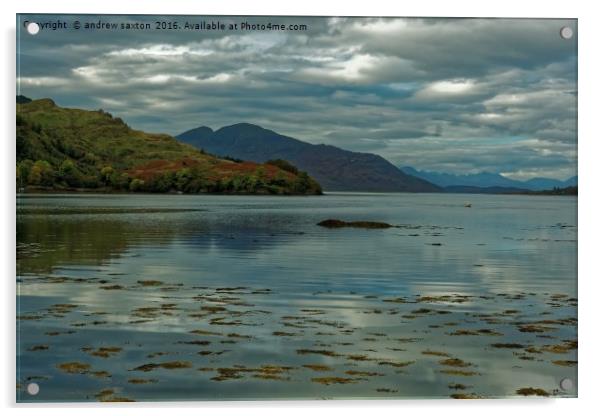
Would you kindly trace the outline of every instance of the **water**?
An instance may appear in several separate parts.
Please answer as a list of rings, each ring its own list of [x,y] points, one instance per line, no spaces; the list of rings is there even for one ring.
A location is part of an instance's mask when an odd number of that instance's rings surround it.
[[[575,396],[577,390],[559,391],[558,383],[565,376],[576,380],[577,199],[572,197],[478,195],[337,193],[318,197],[190,196],[178,195],[28,195],[17,197],[18,307],[18,401],[275,399],[302,398],[504,397],[530,393]],[[321,228],[315,224],[327,218],[382,221],[399,226],[382,230]],[[40,384],[40,394],[31,397],[25,390],[31,381]]]

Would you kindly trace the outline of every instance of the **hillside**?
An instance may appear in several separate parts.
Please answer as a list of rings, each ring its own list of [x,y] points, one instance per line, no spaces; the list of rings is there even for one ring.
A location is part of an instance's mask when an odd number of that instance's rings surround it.
[[[321,194],[320,185],[308,175],[287,164],[276,162],[261,164],[221,159],[180,142],[169,135],[147,133],[131,129],[123,120],[101,110],[95,111],[61,108],[48,98],[29,102],[21,96],[17,104],[17,187],[25,189],[91,189],[160,192],[178,191],[186,193],[212,192],[225,193],[292,194]]]
[[[240,123],[213,131],[208,127],[200,127],[175,136],[180,140],[214,154],[259,162],[264,162],[271,159],[284,159],[306,171],[320,183],[325,190],[336,191],[407,192],[438,192],[440,188],[424,180],[404,173],[382,157],[374,154],[353,152],[328,145],[315,145],[282,135],[252,124]]]
[[[550,190],[554,188],[561,188],[577,186],[577,177],[575,176],[563,181],[549,178],[534,178],[524,181],[514,180],[497,173],[483,172],[472,174],[459,175],[448,173],[416,170],[412,167],[407,166],[399,168],[406,173],[429,181],[441,187],[471,187],[492,188],[496,187],[513,188],[535,191],[544,190]]]

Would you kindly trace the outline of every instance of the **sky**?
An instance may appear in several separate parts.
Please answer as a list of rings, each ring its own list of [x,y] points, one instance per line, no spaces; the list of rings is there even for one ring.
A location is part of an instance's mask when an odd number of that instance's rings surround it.
[[[203,124],[214,129],[246,121],[313,144],[325,143],[353,151],[377,153],[398,166],[412,166],[418,169],[463,174],[487,171],[522,180],[537,177],[564,179],[577,174],[577,24],[575,20],[280,17],[26,15],[17,23],[18,92],[33,99],[50,97],[60,106],[104,110],[124,119],[132,128],[175,135]],[[151,23],[151,29],[84,29],[85,22],[106,23]],[[181,28],[186,23],[213,22],[225,23],[226,30],[198,30]],[[285,24],[286,30],[240,29],[242,24]],[[36,36],[29,35],[22,25],[25,20],[39,22],[43,27]],[[179,23],[179,29],[154,29],[157,20]],[[570,26],[575,34],[569,41],[560,37],[560,28]],[[44,23],[65,22],[68,28],[54,30]],[[307,25],[306,30],[288,30],[290,24]],[[75,20],[81,23],[81,29],[73,29]],[[227,25],[236,23],[239,28],[230,30]]]

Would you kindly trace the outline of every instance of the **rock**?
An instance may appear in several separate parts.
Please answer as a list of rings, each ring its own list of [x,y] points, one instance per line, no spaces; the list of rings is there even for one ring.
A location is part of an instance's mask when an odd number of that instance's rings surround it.
[[[318,223],[317,225],[328,228],[337,228],[350,227],[355,228],[378,229],[384,229],[394,227],[393,225],[386,223],[382,222],[366,221],[356,221],[348,222],[336,219],[328,219]]]

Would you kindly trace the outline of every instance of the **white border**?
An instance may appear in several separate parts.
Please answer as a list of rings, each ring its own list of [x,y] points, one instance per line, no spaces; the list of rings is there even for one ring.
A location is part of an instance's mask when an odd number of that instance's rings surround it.
[[[101,2],[86,2],[79,0],[32,0],[11,4],[4,0],[2,6],[3,62],[0,66],[5,93],[1,101],[3,126],[1,175],[3,231],[1,257],[3,290],[2,347],[1,404],[9,408],[7,415],[19,412],[46,416],[112,413],[123,415],[138,414],[159,415],[171,408],[177,409],[178,415],[205,413],[214,414],[231,413],[251,415],[334,413],[348,415],[363,415],[374,408],[379,414],[395,414],[417,412],[421,414],[460,415],[487,414],[492,416],[513,413],[544,413],[549,415],[588,414],[597,407],[597,395],[601,385],[600,350],[600,317],[601,275],[596,261],[600,245],[600,195],[602,191],[599,174],[601,129],[596,123],[601,117],[600,58],[602,17],[592,2],[563,1],[529,2],[522,0],[473,1],[469,0],[402,2],[375,0],[353,3],[342,0],[305,0],[293,2],[259,0],[206,2],[190,0],[149,0],[141,1],[105,0]],[[578,18],[579,44],[579,293],[579,399],[455,401],[451,400],[399,401],[212,402],[145,404],[24,406],[14,404],[15,396],[15,233],[14,159],[15,151],[15,16],[17,12],[42,13],[232,14],[245,15],[337,15],[495,17],[551,17]]]

